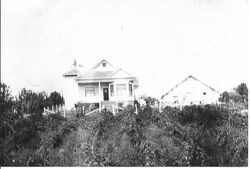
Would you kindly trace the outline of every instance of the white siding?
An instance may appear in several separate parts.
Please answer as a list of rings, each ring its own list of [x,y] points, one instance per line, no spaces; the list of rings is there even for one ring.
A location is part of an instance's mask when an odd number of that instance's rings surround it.
[[[99,98],[99,88],[98,83],[80,84],[82,83],[78,84],[78,100],[79,102],[92,103],[96,103],[94,102],[98,103],[100,99]],[[91,86],[95,88],[95,96],[91,96],[87,97],[85,95],[85,87],[89,87]]]
[[[78,93],[77,88],[77,84],[74,80],[74,77],[67,77],[63,79],[63,93],[62,93],[65,100],[65,108],[68,110],[72,109],[73,107],[74,109],[74,105],[77,101],[77,95]]]

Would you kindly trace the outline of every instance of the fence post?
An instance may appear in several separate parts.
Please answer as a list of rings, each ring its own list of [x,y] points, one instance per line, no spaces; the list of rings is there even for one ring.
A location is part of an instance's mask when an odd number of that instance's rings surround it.
[[[112,105],[113,116],[115,113],[115,107],[116,106]]]
[[[65,119],[66,112],[65,108],[66,109],[64,104],[63,108],[64,106],[64,117]]]

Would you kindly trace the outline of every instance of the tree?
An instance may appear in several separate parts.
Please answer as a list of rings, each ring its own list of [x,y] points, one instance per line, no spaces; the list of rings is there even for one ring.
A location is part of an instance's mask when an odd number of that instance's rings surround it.
[[[2,116],[5,111],[6,113],[6,111],[11,109],[14,103],[13,100],[13,96],[12,96],[9,88],[6,84],[2,83],[0,83],[0,111]]]
[[[229,103],[229,93],[226,91],[224,91],[221,95],[219,99],[220,103],[221,102]]]
[[[241,84],[237,86],[236,91],[236,92],[242,96],[248,96],[248,89],[246,84],[245,83],[241,83]]]
[[[16,109],[19,115],[27,114],[31,114],[36,115],[34,114],[41,115],[43,111],[43,108],[48,106],[48,97],[46,93],[44,92],[42,92],[36,93],[30,90],[23,88],[16,99]]]
[[[243,102],[243,103],[248,104],[248,89],[246,84],[245,83],[241,83],[241,84],[237,86],[236,91],[241,97],[241,98]]]
[[[9,87],[5,84],[4,83],[0,83],[0,134],[0,150],[1,148],[0,155],[0,164],[1,166],[5,163],[6,159],[6,154],[9,148],[8,143],[9,137],[13,132],[13,123],[15,115],[12,110],[13,110],[13,104],[14,106],[13,98],[10,91]]]
[[[143,95],[142,94],[141,98],[144,99],[147,105],[151,105],[151,106],[155,105],[155,104],[157,101],[157,99],[149,96]]]
[[[64,104],[65,102],[63,96],[59,93],[55,91],[51,93],[49,97],[49,99],[51,106],[54,105]]]

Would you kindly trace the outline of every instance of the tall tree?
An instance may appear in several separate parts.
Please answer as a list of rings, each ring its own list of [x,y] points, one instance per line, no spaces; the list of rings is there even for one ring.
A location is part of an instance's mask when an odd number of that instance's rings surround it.
[[[55,105],[64,104],[65,101],[64,100],[63,96],[59,93],[55,91],[51,93],[49,99],[51,105]]]
[[[241,84],[237,86],[236,91],[241,97],[241,99],[243,100],[243,104],[244,103],[248,102],[248,89],[246,84],[245,83],[241,83]]]
[[[220,96],[219,101],[222,102],[229,103],[229,98],[230,100],[229,96],[229,93],[226,91],[224,91]]]
[[[14,106],[13,98],[10,91],[9,87],[5,84],[4,83],[0,83],[0,151],[0,163],[1,167],[5,162],[6,158],[6,153],[8,150],[10,146],[8,144],[8,138],[14,130],[13,127],[13,123],[15,115],[12,110],[13,110],[13,104]]]

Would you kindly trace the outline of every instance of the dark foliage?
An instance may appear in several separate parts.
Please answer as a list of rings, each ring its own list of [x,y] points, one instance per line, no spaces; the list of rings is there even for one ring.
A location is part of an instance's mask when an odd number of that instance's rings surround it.
[[[229,117],[229,112],[224,109],[218,106],[205,105],[204,107],[195,105],[193,106],[187,106],[179,113],[178,114],[178,121],[182,123],[183,124],[187,124],[194,123],[198,125],[202,125],[206,127],[211,127],[209,128],[216,127],[222,125],[227,121]]]
[[[63,96],[59,93],[55,91],[51,93],[49,97],[49,103],[51,106],[54,105],[63,105],[65,102]]]
[[[66,119],[59,114],[53,114],[46,116],[42,115],[43,107],[51,104],[50,99],[54,100],[53,104],[58,103],[63,101],[62,97],[57,93],[50,97],[44,92],[36,93],[30,90],[23,89],[16,100],[13,99],[7,86],[1,84],[0,108],[1,112],[1,119],[0,128],[1,134],[0,143],[1,148],[0,161],[1,166],[248,166],[248,117],[231,111],[220,106],[213,105],[197,106],[188,106],[180,110],[176,108],[166,107],[160,112],[148,103],[146,107],[138,108],[138,114],[134,114],[134,107],[128,106],[123,110],[114,115],[110,111],[106,110],[86,116],[81,112],[71,119]],[[31,114],[25,118],[24,114]],[[238,94],[242,91],[238,90]]]

